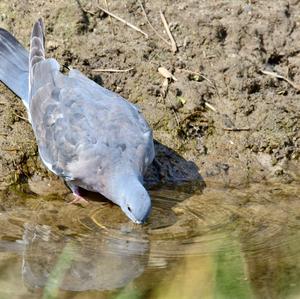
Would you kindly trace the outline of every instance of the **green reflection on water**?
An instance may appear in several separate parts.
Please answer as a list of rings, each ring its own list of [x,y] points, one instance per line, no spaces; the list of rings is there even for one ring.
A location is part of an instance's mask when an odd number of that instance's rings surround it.
[[[138,290],[130,288],[126,288],[126,289],[121,291],[118,295],[112,297],[115,299],[136,299],[143,298],[143,294]]]
[[[62,252],[58,258],[57,262],[50,274],[46,284],[44,288],[43,296],[42,299],[53,299],[58,298],[59,289],[61,285],[67,270],[70,266],[72,262],[72,258],[74,255],[74,251],[75,247],[70,243],[69,243],[64,247]]]
[[[214,298],[225,298],[238,299],[242,298],[246,299],[249,298],[253,298],[253,296],[250,285],[247,275],[246,270],[246,264],[240,247],[237,243],[236,245],[228,248],[223,251],[218,251],[215,258],[216,268],[216,272]]]

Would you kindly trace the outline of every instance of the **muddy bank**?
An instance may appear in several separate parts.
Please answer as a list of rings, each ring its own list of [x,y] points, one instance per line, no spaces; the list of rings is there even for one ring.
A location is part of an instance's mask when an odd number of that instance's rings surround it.
[[[279,1],[267,3],[263,1],[215,1],[211,3],[191,0],[181,1],[145,1],[144,6],[149,19],[155,28],[168,40],[159,13],[161,5],[178,46],[176,53],[152,31],[144,16],[139,3],[135,1],[109,2],[109,10],[139,27],[149,34],[148,38],[117,21],[110,18],[89,1],[40,1],[34,4],[28,1],[4,0],[0,3],[0,27],[10,30],[27,48],[32,24],[39,17],[43,17],[46,25],[46,46],[48,56],[56,58],[63,65],[79,69],[91,78],[140,106],[154,132],[155,138],[187,161],[192,161],[207,185],[214,183],[225,185],[238,186],[261,180],[278,181],[288,183],[296,180],[300,173],[300,107],[299,90],[287,82],[262,73],[261,69],[271,71],[284,76],[296,83],[300,82],[300,54],[299,1]],[[43,167],[37,155],[37,150],[30,126],[26,120],[26,113],[20,101],[7,89],[0,85],[0,188],[5,189],[12,184],[26,183],[30,179],[31,185],[44,178],[45,191],[56,180]],[[163,87],[164,78],[156,71],[162,65],[173,73],[178,81],[169,81],[168,88]],[[134,69],[124,73],[95,72],[97,68]],[[168,168],[164,162],[171,159],[169,155],[159,155],[164,174]],[[183,160],[183,174],[190,166]]]

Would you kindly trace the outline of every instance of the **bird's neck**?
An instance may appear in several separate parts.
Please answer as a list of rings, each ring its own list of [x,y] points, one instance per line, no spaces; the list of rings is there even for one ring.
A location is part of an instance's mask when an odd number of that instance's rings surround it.
[[[140,188],[141,185],[143,185],[143,180],[142,176],[140,176],[134,173],[119,173],[111,177],[111,181],[109,182],[107,190],[104,195],[112,201],[117,204],[120,205],[120,201],[125,197],[125,193],[133,192],[134,195],[134,190]]]

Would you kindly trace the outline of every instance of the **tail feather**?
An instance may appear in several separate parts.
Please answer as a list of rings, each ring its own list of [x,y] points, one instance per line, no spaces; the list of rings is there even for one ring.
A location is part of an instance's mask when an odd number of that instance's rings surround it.
[[[45,44],[44,32],[44,28],[43,23],[41,18],[34,25],[32,31],[30,43],[29,62],[29,98],[31,99],[36,93],[40,88],[51,82],[53,84],[54,80],[53,76],[58,72],[60,67],[58,63],[55,59],[50,58],[46,59],[45,56],[45,49],[44,42]]]
[[[43,60],[45,60],[45,50],[44,46],[45,42],[44,33],[44,28],[42,19],[39,19],[34,25],[32,31],[30,42],[29,63],[30,81],[30,85],[32,85],[33,74],[34,66],[39,62]]]
[[[7,31],[1,28],[0,29],[0,80],[18,96],[22,99],[26,107],[28,108],[28,80],[29,72],[28,53],[20,43]]]

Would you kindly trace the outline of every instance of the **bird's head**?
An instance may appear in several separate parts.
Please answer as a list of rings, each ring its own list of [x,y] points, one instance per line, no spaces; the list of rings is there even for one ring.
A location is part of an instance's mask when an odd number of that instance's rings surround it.
[[[113,201],[119,205],[124,213],[134,222],[140,224],[144,223],[147,219],[151,211],[151,201],[150,197],[148,193],[141,182],[137,177],[133,176],[124,176],[118,180],[118,184],[115,185],[114,192],[115,197]]]
[[[125,194],[122,202],[120,206],[123,211],[127,216],[129,218],[134,222],[140,224],[144,223],[147,219],[151,211],[151,201],[149,196],[146,190],[141,188],[141,190],[138,190],[140,192],[135,192],[138,191],[133,192],[129,192]]]

